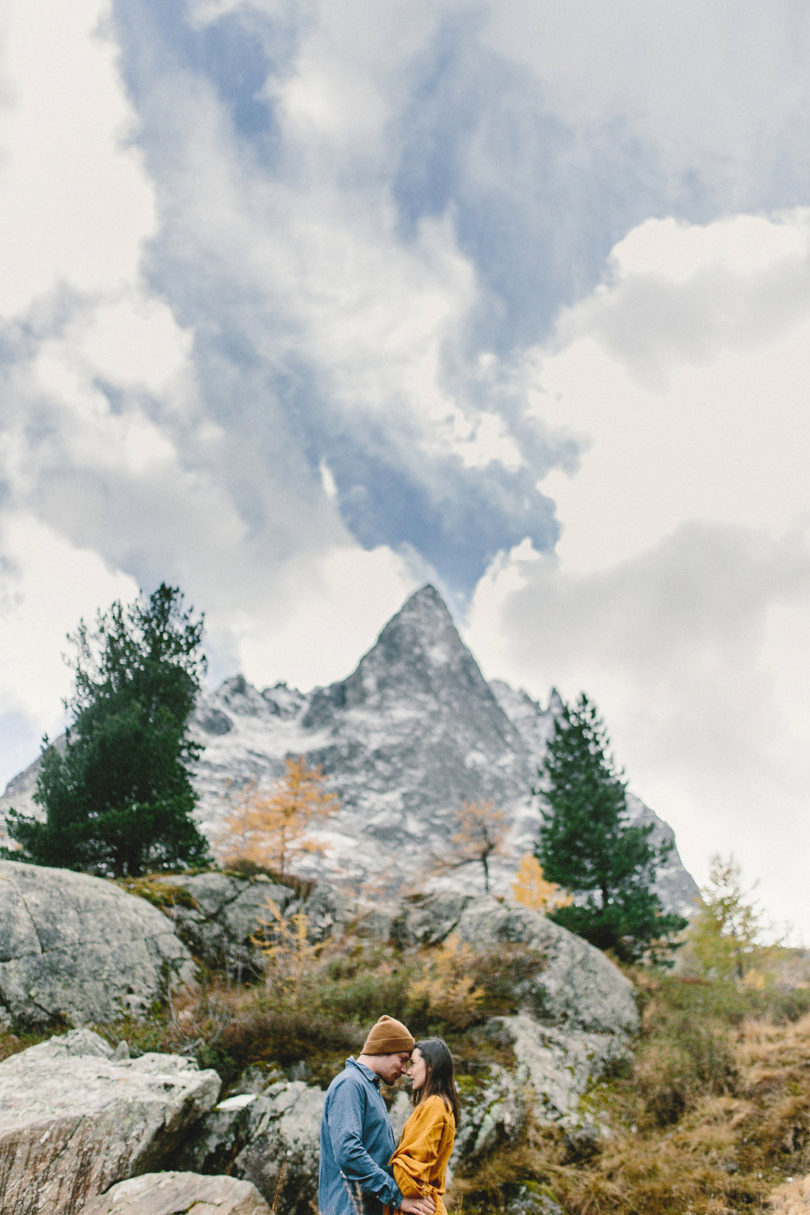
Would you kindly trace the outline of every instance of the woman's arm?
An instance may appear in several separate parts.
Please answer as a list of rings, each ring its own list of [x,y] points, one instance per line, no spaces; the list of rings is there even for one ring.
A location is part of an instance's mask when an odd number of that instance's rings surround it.
[[[400,1142],[391,1159],[395,1179],[404,1196],[424,1196],[435,1188],[431,1178],[431,1172],[437,1163],[443,1138],[452,1119],[452,1115],[440,1097],[434,1096],[417,1106],[405,1125]]]

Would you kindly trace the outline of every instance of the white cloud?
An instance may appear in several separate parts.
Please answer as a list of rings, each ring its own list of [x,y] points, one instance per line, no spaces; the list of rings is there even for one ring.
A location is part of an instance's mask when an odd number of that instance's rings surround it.
[[[595,438],[575,480],[553,472],[543,486],[556,499],[564,533],[558,551],[569,566],[581,569],[610,564],[642,550],[689,516],[733,521],[779,534],[809,505],[804,454],[810,445],[810,418],[805,407],[805,387],[810,371],[810,265],[807,254],[808,213],[802,210],[770,221],[724,220],[717,225],[717,247],[711,239],[714,226],[656,225],[657,245],[647,224],[640,244],[632,237],[615,251],[613,278],[561,319],[556,350],[535,352],[538,384],[545,391],[537,399],[546,419]],[[741,233],[762,238],[733,268],[728,262],[728,247]],[[669,276],[681,249],[693,268],[689,278]],[[631,249],[630,269],[623,266],[622,248]]]
[[[761,896],[772,918],[792,921],[807,941],[810,923],[804,912],[802,857],[809,843],[805,809],[810,770],[805,742],[810,726],[810,695],[802,662],[810,637],[810,498],[805,468],[810,439],[805,388],[810,370],[810,314],[807,303],[807,211],[771,218],[740,217],[697,228],[674,223],[647,223],[615,249],[610,279],[561,320],[554,346],[533,352],[538,398],[546,418],[590,436],[591,445],[575,478],[554,473],[543,481],[556,500],[564,532],[555,555],[538,555],[526,543],[495,561],[472,599],[467,636],[489,675],[502,675],[544,698],[553,683],[571,700],[584,688],[599,704],[633,789],[674,825],[685,861],[699,880],[706,880],[710,853],[736,854],[750,880],[761,879]]]
[[[92,622],[98,609],[119,598],[129,602],[138,591],[130,575],[109,568],[95,551],[73,547],[54,531],[24,514],[13,514],[0,521],[0,547],[3,553],[3,591],[0,597],[0,695],[6,711],[15,710],[30,720],[37,735],[60,730],[63,720],[61,700],[70,692],[72,677],[61,656],[68,652],[66,636],[74,631],[81,617]]]
[[[810,16],[805,6],[785,0],[770,6],[749,6],[743,17],[735,0],[715,0],[709,7],[700,0],[684,0],[676,5],[640,5],[633,0],[615,0],[608,6],[585,0],[528,4],[523,0],[501,0],[487,7],[486,40],[510,61],[524,64],[539,80],[550,112],[591,133],[621,124],[636,143],[643,160],[640,177],[656,162],[686,190],[693,188],[722,191],[731,206],[751,191],[766,188],[774,173],[790,182],[789,156],[807,136],[804,65],[810,45]]]
[[[35,299],[61,282],[86,292],[136,277],[141,244],[154,228],[153,199],[135,148],[127,143],[134,119],[117,80],[114,45],[99,32],[110,5],[104,0],[78,0],[56,8],[46,0],[11,0],[4,68],[9,83],[3,102],[2,143],[0,147],[0,265],[0,316],[11,316],[27,309]]]
[[[83,333],[74,332],[66,334],[76,356],[80,357],[96,376],[112,378],[119,385],[130,384],[157,396],[170,394],[173,380],[187,372],[191,350],[191,334],[180,329],[165,302],[146,297],[141,293],[128,292],[108,301],[103,301],[95,308]]]
[[[251,680],[261,687],[281,680],[305,690],[317,684],[327,684],[350,674],[362,653],[370,648],[385,621],[396,612],[417,584],[418,563],[412,564],[385,547],[365,552],[353,546],[337,547],[313,556],[294,558],[277,572],[277,595],[260,613],[254,603],[250,611],[234,613],[233,634],[239,669],[249,672]]]

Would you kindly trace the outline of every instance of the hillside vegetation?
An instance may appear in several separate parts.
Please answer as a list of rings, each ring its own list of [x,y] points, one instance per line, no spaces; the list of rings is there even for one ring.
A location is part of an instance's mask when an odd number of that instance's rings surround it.
[[[578,1135],[535,1125],[522,1143],[497,1154],[473,1177],[457,1177],[454,1193],[457,1210],[501,1209],[519,1194],[525,1210],[530,1196],[552,1198],[569,1215],[615,1212],[628,1215],[671,1215],[675,1212],[714,1215],[767,1210],[767,1198],[779,1185],[810,1173],[810,988],[757,990],[724,981],[696,980],[637,969],[633,974],[643,1008],[642,1028],[628,1061],[589,1096],[590,1114],[601,1136]]]

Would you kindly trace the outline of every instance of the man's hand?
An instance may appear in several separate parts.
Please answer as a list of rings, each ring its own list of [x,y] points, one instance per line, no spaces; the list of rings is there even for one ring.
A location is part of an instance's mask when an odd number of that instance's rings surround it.
[[[432,1197],[425,1197],[423,1198],[404,1198],[401,1205],[400,1209],[408,1215],[433,1215],[435,1208],[435,1203]]]

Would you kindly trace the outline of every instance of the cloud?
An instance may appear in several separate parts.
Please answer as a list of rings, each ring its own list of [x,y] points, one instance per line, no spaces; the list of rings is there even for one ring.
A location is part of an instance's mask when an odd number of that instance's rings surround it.
[[[706,226],[648,221],[615,248],[607,276],[590,297],[562,315],[552,341],[533,352],[539,406],[550,424],[564,420],[591,443],[573,477],[551,473],[542,484],[555,500],[563,528],[555,553],[537,553],[527,541],[494,561],[471,600],[467,634],[487,673],[524,684],[537,697],[555,683],[569,700],[584,688],[599,703],[633,788],[673,824],[688,867],[703,881],[711,852],[735,853],[748,874],[762,878],[762,893],[772,917],[797,920],[804,877],[784,855],[802,855],[805,790],[810,777],[803,740],[810,725],[810,698],[795,669],[810,640],[810,512],[804,458],[810,438],[804,399],[810,341],[806,303],[808,212],[800,209],[774,217],[729,217]],[[796,930],[807,938],[810,926],[801,913]]]
[[[32,520],[28,515],[8,513],[0,525],[0,545],[2,549],[3,590],[0,599],[0,663],[2,700],[7,712],[19,713],[28,720],[35,739],[44,732],[57,733],[63,724],[61,701],[70,692],[71,676],[62,656],[67,653],[66,635],[74,630],[80,618],[94,619],[97,608],[118,598],[131,599],[137,589],[130,576],[110,570],[96,552],[72,548],[58,533]],[[29,750],[25,763],[30,763],[35,754]]]
[[[691,218],[708,218],[708,212],[752,210],[800,204],[808,195],[808,165],[800,153],[810,134],[803,65],[810,47],[810,14],[798,0],[783,0],[767,9],[748,8],[742,21],[735,0],[720,0],[709,7],[695,0],[671,6],[640,6],[630,0],[600,6],[581,0],[566,4],[527,5],[521,0],[507,0],[487,7],[486,44],[510,62],[523,65],[542,86],[549,108],[587,140],[620,127],[636,148],[638,176],[658,177],[665,183],[672,213],[686,217],[683,207],[704,207],[702,216],[692,211]]]
[[[618,561],[647,547],[687,517],[734,521],[779,534],[808,506],[803,454],[810,439],[803,387],[810,372],[810,311],[808,307],[808,212],[799,209],[770,219],[738,217],[699,227],[670,224],[645,225],[616,250],[610,277],[588,298],[561,318],[555,344],[534,351],[539,406],[550,426],[566,421],[576,433],[593,440],[575,479],[552,473],[543,486],[556,503],[563,527],[559,552],[569,564],[583,569]]]
[[[683,364],[706,367],[729,353],[758,352],[777,340],[785,341],[810,319],[810,211],[804,208],[769,216],[736,215],[702,226],[649,219],[614,248],[609,264],[610,272],[600,291],[562,314],[556,325],[558,341],[567,345],[578,335],[587,335],[624,363],[637,379],[654,389],[666,389],[671,371]]]
[[[142,119],[144,153],[156,180],[163,225],[149,252],[150,282],[195,335],[195,359],[208,416],[238,445],[262,455],[260,476],[273,482],[276,469],[292,470],[318,495],[321,468],[327,465],[336,493],[324,505],[365,549],[385,545],[405,553],[416,549],[456,590],[468,589],[497,550],[528,534],[543,548],[557,536],[552,506],[537,486],[538,478],[556,463],[569,468],[577,458],[571,438],[554,434],[527,415],[524,386],[498,355],[470,369],[463,352],[465,326],[481,295],[475,267],[457,246],[455,225],[449,215],[424,216],[405,238],[385,180],[393,154],[383,138],[404,85],[351,38],[352,12],[304,24],[282,43],[293,59],[269,62],[276,13],[264,21],[251,10],[249,31],[269,56],[263,95],[271,104],[273,149],[259,154],[253,137],[250,151],[208,62],[215,39],[233,40],[232,25],[249,18],[231,12],[206,27],[208,58],[188,52],[189,32],[169,38],[152,5],[143,4],[143,23],[126,10],[125,71]],[[378,97],[382,126],[358,143],[356,125],[371,96]],[[254,484],[254,510],[266,528],[272,529],[277,515],[262,514],[261,502],[273,499]],[[498,396],[498,448],[485,445],[493,429],[492,405],[484,394],[493,387]],[[384,16],[370,28],[373,46],[392,33]],[[242,492],[251,484],[250,459],[237,475]],[[149,75],[143,69],[147,44],[158,69]],[[420,25],[431,30],[426,8]]]
[[[34,301],[62,281],[83,292],[135,277],[142,241],[154,227],[153,197],[133,142],[134,114],[117,84],[115,65],[116,46],[101,33],[100,22],[106,7],[97,0],[81,0],[55,13],[46,0],[33,0],[15,7],[7,31],[4,52],[6,86],[2,97],[3,125],[0,194],[3,222],[0,231],[0,261],[4,267],[0,288],[0,318],[24,312]]]

